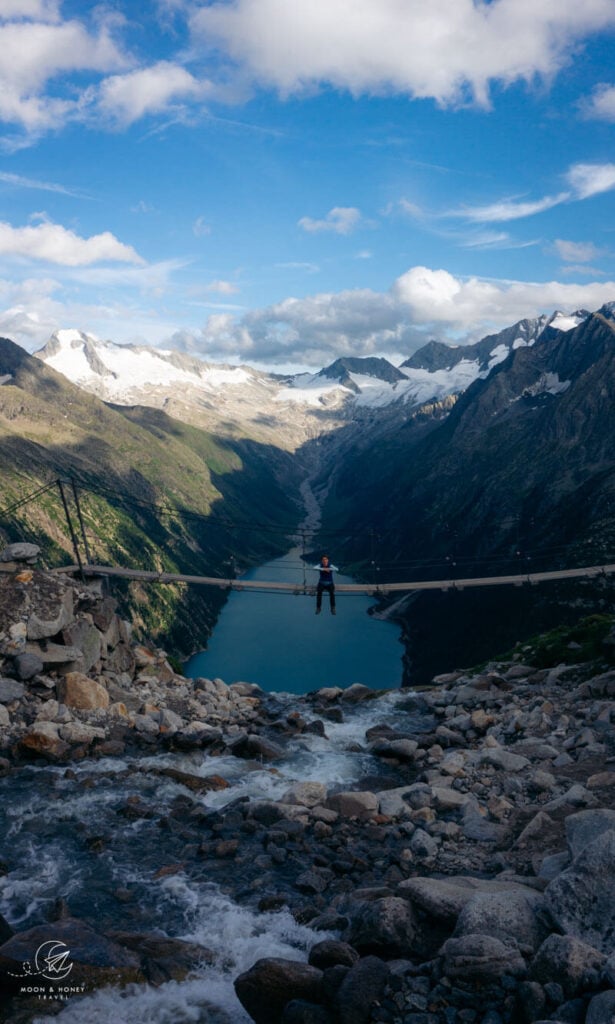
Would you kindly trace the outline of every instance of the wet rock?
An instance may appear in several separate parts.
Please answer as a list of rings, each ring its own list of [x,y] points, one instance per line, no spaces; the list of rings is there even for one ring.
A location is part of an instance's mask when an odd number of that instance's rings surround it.
[[[335,965],[353,966],[359,958],[358,952],[348,943],[333,939],[324,940],[311,948],[308,960],[309,964],[323,971]]]
[[[294,1000],[300,999],[310,1003],[320,1004],[322,1000],[322,971],[305,963],[277,958],[265,958],[257,961],[251,968],[236,979],[234,985],[238,999],[256,1024],[281,1024],[283,1011],[287,1004]]]
[[[327,789],[322,783],[307,781],[300,783],[296,783],[283,795],[281,799],[283,803],[296,804],[306,807],[313,807],[324,803],[327,797]]]
[[[390,896],[367,902],[355,903],[349,910],[350,923],[342,936],[343,940],[362,952],[380,954],[391,956],[403,956],[411,950],[416,931],[415,915],[409,902],[399,897]]]
[[[0,945],[6,942],[15,934],[14,931],[4,917],[0,914]]]
[[[532,981],[525,981],[520,983],[516,996],[517,1002],[517,1011],[523,1024],[530,1024],[542,1016],[546,1006],[547,1000],[544,988],[538,982]]]
[[[375,691],[369,687],[362,684],[356,683],[343,690],[341,697],[342,701],[346,703],[359,703],[372,698],[375,696]]]
[[[281,1024],[338,1024],[333,1015],[326,1007],[322,1006],[302,1000],[293,1000],[284,1007],[281,1020]]]
[[[15,991],[22,983],[28,965],[35,964],[37,956],[42,957],[45,953],[44,943],[58,944],[58,954],[66,947],[67,962],[72,962],[72,967],[68,976],[71,985],[85,985],[87,990],[96,989],[105,985],[117,985],[144,981],[139,958],[131,951],[100,934],[84,922],[73,918],[68,918],[17,933],[0,947],[0,979],[3,983],[6,991]]]
[[[252,732],[252,734],[244,735],[233,741],[230,745],[231,753],[235,756],[246,759],[278,760],[284,757],[285,752],[283,748],[259,735]]]
[[[545,892],[548,908],[554,920],[562,931],[606,953],[610,953],[615,932],[615,831],[611,830],[603,833],[583,848],[570,867],[550,882]]]
[[[125,947],[138,955],[142,972],[150,984],[159,985],[171,981],[181,981],[197,968],[205,964],[211,964],[215,958],[211,950],[197,944],[178,939],[159,936],[160,935],[113,931],[107,936],[121,946]]]
[[[372,753],[379,757],[388,758],[393,758],[398,760],[412,762],[415,758],[416,752],[418,748],[418,743],[414,740],[404,738],[378,742],[372,748]]]
[[[202,776],[193,775],[171,767],[157,768],[149,769],[152,773],[169,778],[194,792],[203,793],[222,790],[228,788],[230,784],[225,779],[218,775]]]
[[[344,978],[338,990],[336,1002],[340,1024],[368,1024],[371,1020],[371,1010],[373,1006],[380,998],[385,988],[389,975],[389,970],[386,964],[380,959],[374,956],[369,956],[360,960],[352,966]]]
[[[511,943],[506,943],[492,936],[476,934],[454,937],[447,940],[441,950],[443,961],[442,968],[445,975],[451,978],[467,979],[498,980],[504,973],[517,977],[526,975],[525,963],[517,947]]]
[[[531,976],[543,984],[557,979],[565,994],[569,999],[586,990],[598,987],[602,970],[607,958],[598,950],[572,936],[553,933],[543,942],[531,963]]]
[[[110,701],[109,694],[105,687],[94,680],[79,672],[70,672],[58,682],[57,690],[59,700],[69,707],[85,710],[91,710],[101,708],[105,709],[109,707]]]

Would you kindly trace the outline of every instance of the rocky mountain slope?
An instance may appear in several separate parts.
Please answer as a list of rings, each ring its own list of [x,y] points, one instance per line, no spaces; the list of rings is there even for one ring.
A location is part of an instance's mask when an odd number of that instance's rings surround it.
[[[335,477],[326,516],[358,539],[346,545],[343,557],[367,567],[365,538],[372,532],[378,536],[378,558],[386,578],[457,577],[601,563],[612,559],[615,548],[615,464],[613,444],[615,433],[615,326],[612,307],[606,307],[567,332],[545,331],[536,345],[517,347],[483,379],[474,382],[443,417],[434,418],[427,434],[422,420],[411,420],[361,450],[350,451]],[[507,597],[489,595],[487,605],[518,623]],[[479,610],[480,598],[467,599],[474,619]],[[460,629],[468,630],[468,616],[459,616]],[[517,604],[532,607],[532,601],[526,593]],[[435,613],[433,598],[422,601]],[[502,640],[508,644],[516,637],[509,632]],[[446,633],[451,619],[439,622]],[[407,615],[417,617],[416,606]]]
[[[228,576],[232,571],[231,558],[241,565],[259,561],[286,548],[283,530],[292,528],[301,514],[295,465],[284,451],[241,438],[216,438],[157,409],[107,405],[6,339],[0,339],[0,458],[3,482],[3,511],[58,477],[73,477],[78,483],[92,560],[158,569]],[[179,649],[189,653],[207,634],[222,602],[220,596],[168,586],[151,592],[153,599],[134,585],[125,593],[136,620],[151,632],[173,635]],[[58,491],[54,488],[30,503],[3,516],[0,525],[7,540],[40,540],[50,565],[75,560]],[[190,515],[177,514],[177,510],[186,509]]]

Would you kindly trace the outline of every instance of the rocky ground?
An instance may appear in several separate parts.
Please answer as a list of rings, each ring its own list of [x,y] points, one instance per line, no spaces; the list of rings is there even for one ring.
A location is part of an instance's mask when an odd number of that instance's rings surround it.
[[[298,921],[324,933],[305,962],[264,958],[235,980],[236,994],[256,1024],[512,1024],[548,1020],[571,1024],[606,1024],[615,1021],[615,676],[612,633],[604,647],[605,660],[538,669],[518,657],[473,673],[452,673],[409,701],[419,726],[411,730],[378,723],[369,728],[360,746],[377,757],[383,769],[346,792],[306,778],[276,800],[237,799],[218,810],[204,808],[198,797],[209,788],[227,786],[225,778],[203,778],[167,766],[158,770],[182,784],[184,792],[158,824],[171,835],[183,864],[191,856],[215,879],[237,878],[236,898],[256,900],[263,913],[287,907]],[[0,580],[0,766],[7,774],[30,762],[60,764],[134,752],[202,750],[275,766],[284,759],[286,744],[296,735],[324,733],[363,701],[379,702],[378,693],[361,686],[325,689],[286,704],[248,684],[186,679],[174,672],[163,652],[131,643],[130,630],[98,587],[41,572],[26,562],[36,554],[26,546],[8,548]],[[68,944],[75,966],[72,982],[88,986],[187,977],[212,951],[140,932],[97,930],[59,906],[52,936]],[[43,926],[14,934],[8,922],[0,922],[0,975],[9,991],[46,932]],[[6,1002],[4,1020],[31,1020],[26,1000]],[[126,817],[155,816],[155,808],[133,798],[122,808]],[[202,1024],[224,1021],[224,1013],[213,1008]]]

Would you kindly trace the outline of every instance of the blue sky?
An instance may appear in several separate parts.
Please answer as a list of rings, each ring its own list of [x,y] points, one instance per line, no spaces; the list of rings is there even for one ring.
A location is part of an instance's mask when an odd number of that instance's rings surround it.
[[[98,5],[67,0],[0,0],[0,332],[34,351],[58,328],[75,327],[114,341],[176,347],[214,361],[243,362],[276,368],[322,366],[338,356],[383,354],[397,361],[431,338],[469,342],[528,315],[593,308],[615,299],[615,0],[391,0],[226,0],[209,4],[192,0],[116,0]]]

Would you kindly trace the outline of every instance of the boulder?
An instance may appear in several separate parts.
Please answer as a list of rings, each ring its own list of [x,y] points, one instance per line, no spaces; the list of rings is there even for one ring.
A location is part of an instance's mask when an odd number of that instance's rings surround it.
[[[418,745],[417,741],[405,738],[381,741],[375,744],[372,748],[372,753],[379,757],[388,758],[393,758],[398,760],[410,762],[414,761]]]
[[[89,745],[95,740],[103,740],[107,737],[104,729],[88,725],[81,722],[71,722],[59,727],[59,734],[62,739],[71,744],[85,745]]]
[[[327,797],[327,789],[324,784],[317,782],[308,781],[300,783],[296,783],[281,797],[282,803],[297,804],[306,807],[313,807],[324,803]]]
[[[309,964],[324,971],[330,967],[340,964],[351,967],[359,960],[359,954],[352,946],[345,942],[329,939],[318,943],[311,948],[308,960]]]
[[[32,543],[20,542],[16,542],[5,547],[0,554],[0,562],[25,562],[29,564],[34,564],[38,558],[41,551],[40,547]]]
[[[62,637],[64,644],[76,647],[80,650],[82,657],[82,671],[87,674],[101,658],[102,648],[102,641],[101,634],[97,628],[85,618],[72,623],[63,630]]]
[[[416,930],[415,915],[409,902],[403,898],[391,896],[373,900],[354,903],[349,912],[350,922],[342,937],[343,941],[347,942],[361,952],[381,954],[389,956],[404,956],[411,950]]]
[[[51,760],[61,759],[69,753],[69,746],[59,735],[59,726],[51,722],[41,721],[37,723],[22,736],[19,742],[20,752],[26,756],[33,755],[40,755]]]
[[[378,812],[379,801],[376,794],[366,791],[350,791],[333,794],[329,796],[325,806],[329,809],[335,811],[342,817],[362,819],[372,817]]]
[[[590,843],[603,833],[610,830],[615,830],[615,810],[604,808],[599,808],[579,812],[568,816],[565,821],[566,836],[571,855],[573,859]]]
[[[267,761],[280,759],[284,757],[285,753],[283,748],[272,742],[257,734],[244,734],[230,744],[231,753],[235,756],[247,759],[261,759]]]
[[[109,693],[104,686],[80,672],[69,672],[57,683],[58,699],[69,707],[85,710],[90,710],[109,707],[110,701]]]
[[[520,977],[525,975],[526,967],[522,956],[514,943],[506,943],[490,935],[471,934],[460,937],[449,938],[444,944],[441,951],[443,972],[448,978],[473,979],[484,981],[497,981],[504,974]]]
[[[57,954],[66,953],[66,966],[73,964],[66,976],[66,983],[72,986],[83,985],[88,989],[97,989],[104,985],[116,985],[144,981],[139,959],[134,953],[97,932],[84,922],[73,918],[65,918],[49,924],[40,925],[23,932],[17,933],[0,947],[0,980],[4,983],[5,991],[18,990],[23,983],[25,972],[55,946]],[[55,980],[49,984],[57,985]]]
[[[566,996],[572,998],[588,989],[598,987],[602,970],[607,958],[598,950],[572,936],[553,933],[541,945],[531,963],[531,973],[533,978],[543,984],[555,980],[561,985]]]
[[[594,996],[590,1002],[587,1010],[587,1014],[585,1018],[585,1024],[612,1024],[615,1019],[615,990],[612,989]]]
[[[611,953],[615,927],[615,831],[610,830],[604,832],[582,849],[569,868],[561,873],[549,883],[545,891],[547,905],[553,919],[564,933],[574,937],[606,953]]]
[[[386,985],[389,975],[389,969],[386,963],[374,956],[368,956],[360,960],[352,966],[342,981],[337,993],[336,1004],[339,1017],[339,1024],[368,1024],[372,1019],[371,1009],[380,998]]]
[[[357,683],[355,683],[343,690],[341,697],[342,701],[348,703],[358,703],[375,696],[376,691],[365,685]]]
[[[284,1007],[293,1000],[299,999],[318,1004],[321,1002],[322,988],[322,971],[305,963],[278,958],[264,958],[257,961],[251,968],[236,979],[234,985],[238,999],[256,1024],[281,1024]]]
[[[495,893],[476,892],[465,905],[459,915],[454,933],[455,937],[472,934],[490,935],[505,942],[510,938],[514,939],[522,952],[533,953],[545,938],[548,930],[540,922],[540,912],[543,911],[544,900],[541,894],[528,888],[527,892],[512,891]]]
[[[115,931],[109,933],[108,937],[118,944],[131,950],[138,955],[143,973],[150,984],[159,985],[169,981],[181,981],[199,966],[213,962],[214,954],[207,948],[191,942],[148,933],[136,933]]]
[[[284,1009],[281,1020],[281,1024],[338,1024],[330,1010],[323,1006],[308,1002],[304,1000],[296,999],[288,1003]]]

